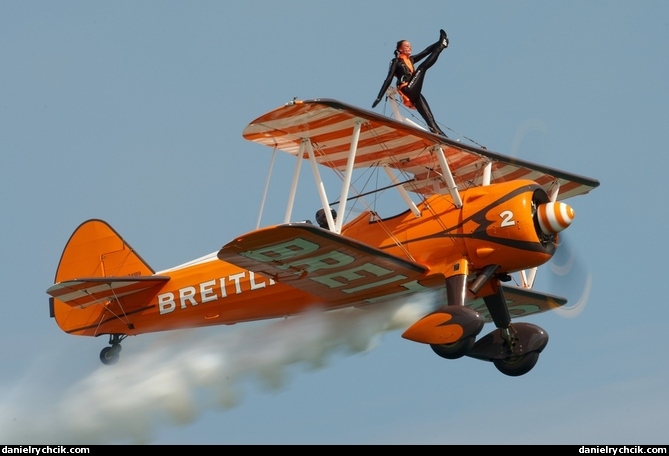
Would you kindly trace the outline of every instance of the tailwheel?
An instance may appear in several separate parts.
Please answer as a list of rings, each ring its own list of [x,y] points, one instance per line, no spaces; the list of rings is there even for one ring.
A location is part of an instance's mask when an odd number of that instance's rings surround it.
[[[457,359],[462,357],[467,354],[474,345],[476,340],[476,335],[470,335],[472,336],[465,337],[456,342],[449,344],[432,344],[430,345],[433,351],[438,355],[446,359]]]
[[[100,359],[103,364],[108,365],[113,365],[117,363],[120,357],[120,353],[122,349],[120,342],[128,336],[120,334],[111,334],[110,336],[109,343],[111,346],[103,348],[100,353]]]
[[[503,359],[494,359],[493,362],[496,368],[502,373],[509,376],[522,376],[531,370],[536,364],[539,358],[539,352],[535,351],[526,354]]]
[[[113,365],[117,363],[120,357],[121,345],[117,344],[110,347],[106,347],[101,350],[100,355],[100,359],[103,364],[108,365]]]

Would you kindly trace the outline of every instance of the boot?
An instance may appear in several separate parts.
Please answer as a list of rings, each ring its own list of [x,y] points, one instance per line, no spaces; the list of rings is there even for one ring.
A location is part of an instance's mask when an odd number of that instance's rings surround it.
[[[440,29],[440,35],[439,46],[443,49],[448,47],[449,43],[449,41],[446,32],[442,29]]]
[[[441,129],[436,126],[432,127],[430,127],[430,130],[434,133],[443,137],[448,138],[448,137]]]
[[[448,138],[448,137],[439,127],[433,117],[431,117],[425,120],[431,132],[444,137]]]

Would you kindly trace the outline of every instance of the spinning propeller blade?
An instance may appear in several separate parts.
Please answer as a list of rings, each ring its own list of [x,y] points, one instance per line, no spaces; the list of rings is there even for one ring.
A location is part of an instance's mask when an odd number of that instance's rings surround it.
[[[551,291],[566,297],[568,300],[568,304],[554,310],[562,316],[572,318],[578,316],[584,309],[589,298],[592,284],[592,274],[584,263],[579,257],[575,248],[572,243],[566,241],[563,234],[560,238],[560,242],[552,259],[548,264],[550,268],[550,272],[545,278],[548,283],[545,288]]]

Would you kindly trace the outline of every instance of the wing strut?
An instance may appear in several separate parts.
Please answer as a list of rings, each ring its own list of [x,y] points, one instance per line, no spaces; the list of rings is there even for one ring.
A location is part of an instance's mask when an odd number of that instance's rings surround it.
[[[482,186],[486,186],[490,185],[491,179],[492,161],[488,161],[485,165],[484,167],[482,181]]]
[[[559,180],[556,179],[550,187],[548,194],[549,198],[551,202],[556,202],[558,197],[560,188],[560,184]]]
[[[462,208],[462,200],[459,194],[458,189],[444,155],[443,149],[441,146],[437,146],[433,149],[436,153],[442,172],[442,178],[450,194],[453,199],[454,203],[457,208]]]
[[[362,122],[359,118],[355,123],[353,130],[347,164],[342,185],[339,208],[340,216],[337,218],[336,223],[335,232],[340,234],[344,218],[349,189],[355,162],[355,158],[362,124]]]
[[[437,146],[432,150],[436,153],[442,172],[442,178],[457,208],[462,207],[462,201],[458,189],[446,160],[442,146]],[[399,109],[395,95],[397,94],[396,88],[391,86],[386,93],[391,105],[391,106],[395,119],[399,121],[424,130],[424,128],[400,114]]]
[[[410,209],[416,217],[420,217],[421,213],[415,204],[411,199],[408,194],[405,188],[400,184],[397,188],[401,196],[409,207]],[[388,176],[392,184],[398,183],[398,180],[396,176],[389,166],[385,165],[383,168]]]
[[[297,187],[301,168],[302,158],[306,149],[323,208],[326,208],[325,213],[328,223],[329,229],[334,232],[339,234],[342,228],[350,184],[354,167],[359,138],[362,125],[362,120],[357,120],[354,126],[346,168],[342,185],[339,209],[341,216],[335,221],[332,216],[327,196],[315,156],[313,146],[309,137],[302,138],[297,156],[297,159],[292,181],[290,194],[284,219],[284,223],[289,223],[291,219],[293,207],[297,191]]]
[[[276,146],[273,151],[272,157],[264,191],[261,205],[260,210],[258,217],[256,228],[257,229],[259,228],[265,204],[269,186],[270,181],[276,156],[277,149]]]
[[[306,146],[314,177],[321,201],[322,206],[324,209],[329,229],[334,232],[335,223],[331,213],[331,210],[320,173],[318,169],[318,164],[316,160],[312,144],[309,138],[303,138],[301,147]],[[343,214],[341,216],[343,219]]]
[[[315,182],[317,186],[322,205],[325,210],[325,214],[330,231],[340,234],[343,223],[347,200],[354,167],[360,133],[362,125],[362,120],[357,120],[354,125],[341,191],[339,203],[339,211],[340,215],[336,221],[333,219],[324,185],[318,169],[318,164],[315,157],[313,146],[309,138],[303,138],[300,147],[298,155],[298,162],[302,162],[299,158],[303,156],[304,149],[307,148],[308,156],[310,161]],[[295,190],[299,173],[299,165],[297,165],[293,182],[293,188],[291,191],[291,211],[293,202],[295,195]],[[289,223],[290,211],[286,215],[286,223]]]
[[[303,155],[307,139],[303,139],[300,145],[298,153],[294,172],[291,186],[290,195],[288,199],[288,203],[284,220],[284,223],[289,223],[292,215],[292,211],[296,195],[297,189],[300,173]]]

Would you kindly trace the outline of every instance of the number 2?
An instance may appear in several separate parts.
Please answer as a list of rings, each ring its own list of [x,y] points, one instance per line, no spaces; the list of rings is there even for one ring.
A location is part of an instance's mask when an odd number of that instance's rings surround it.
[[[502,219],[502,221],[500,226],[503,227],[514,226],[515,224],[514,216],[513,212],[509,210],[505,210],[499,214]]]

